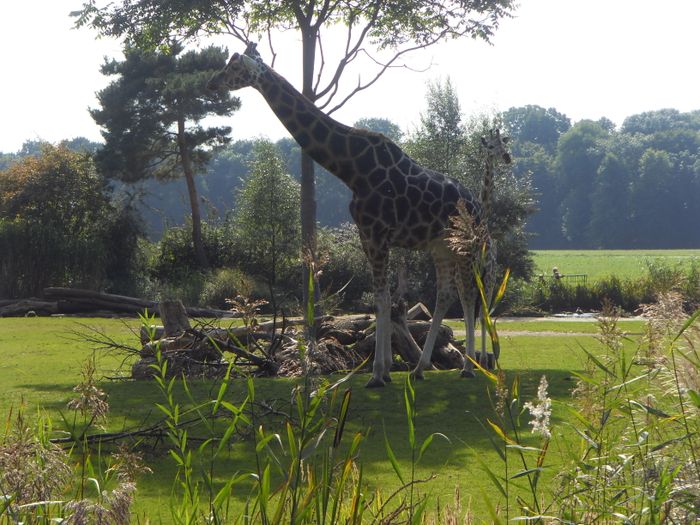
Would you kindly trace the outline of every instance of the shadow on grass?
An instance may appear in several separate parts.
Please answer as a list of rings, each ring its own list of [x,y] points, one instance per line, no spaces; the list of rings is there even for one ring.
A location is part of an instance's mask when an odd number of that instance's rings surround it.
[[[479,423],[496,419],[486,390],[491,386],[486,378],[464,379],[455,370],[428,372],[425,380],[416,383],[416,435],[419,446],[429,434],[439,432],[450,440],[435,439],[421,461],[415,476],[424,479],[437,472],[439,479],[429,486],[439,493],[452,492],[455,486],[472,487],[478,477],[484,486],[488,483],[475,465],[474,453],[489,462],[497,462],[498,458],[487,432]],[[370,489],[394,490],[398,483],[387,458],[385,433],[405,473],[410,472],[411,452],[409,445],[404,392],[407,373],[393,373],[393,382],[382,389],[365,389],[368,374],[358,374],[340,388],[351,388],[353,396],[342,445],[347,446],[356,432],[362,432],[366,437],[360,449],[360,461],[366,474],[365,479]],[[109,395],[110,410],[108,431],[120,431],[145,427],[162,420],[163,416],[156,404],[165,401],[155,381],[129,381],[125,382],[104,382],[100,385]],[[142,444],[146,460],[155,473],[138,481],[142,500],[136,507],[146,510],[157,501],[158,513],[165,519],[177,470],[167,451],[169,442],[161,435],[159,439],[145,439]],[[268,433],[279,433],[285,443],[284,414],[292,413],[291,390],[301,383],[300,379],[260,378],[255,380],[257,416],[256,425],[263,425]],[[224,455],[217,458],[214,471],[217,486],[234,474],[255,471],[255,446],[250,429],[245,429],[235,439]],[[558,369],[531,369],[518,371],[523,402],[534,398],[542,374],[548,377],[550,398],[566,401],[575,383],[568,372]],[[60,410],[66,413],[65,404],[73,392],[63,384],[26,385],[26,387],[59,394],[44,407],[51,413]],[[216,398],[219,381],[194,380],[187,383],[193,398],[200,403]],[[245,379],[234,379],[226,399],[237,405],[245,399],[247,391]],[[189,431],[193,449],[211,436],[204,425],[195,425]],[[191,403],[180,382],[175,389],[175,397],[183,408],[190,407]],[[234,500],[243,505],[251,486],[245,483],[234,492]],[[204,472],[211,467],[206,452],[194,460]],[[223,434],[227,420],[218,420],[214,426],[219,436]],[[537,444],[525,427],[523,444]],[[343,376],[338,375],[313,380],[334,382]],[[507,371],[507,383],[509,388],[517,372]],[[552,424],[560,423],[563,416],[554,411]],[[523,417],[524,428],[528,417],[526,413]]]
[[[495,419],[487,391],[492,385],[482,376],[472,379],[459,378],[459,371],[428,371],[425,381],[415,382],[417,418],[416,423],[419,440],[434,432],[445,434],[453,444],[435,440],[433,448],[446,453],[462,441],[475,449],[490,446],[487,435],[477,420]],[[347,384],[353,394],[346,431],[362,432],[367,435],[362,454],[364,461],[384,461],[386,457],[383,438],[384,428],[398,455],[408,451],[406,411],[404,397],[406,373],[394,373],[392,383],[381,389],[364,389],[368,374],[357,374]],[[111,427],[132,428],[163,419],[155,404],[164,402],[163,395],[154,381],[124,381],[120,382],[103,382],[100,386],[109,396]],[[291,411],[291,391],[302,380],[283,378],[257,378],[255,384],[259,422],[274,432],[283,432],[284,416]],[[518,371],[522,402],[530,400],[535,396],[541,375],[546,375],[549,383],[549,394],[552,399],[566,400],[575,384],[570,373],[559,369],[535,369]],[[56,394],[54,400],[43,405],[48,412],[65,411],[66,402],[73,396],[72,389],[63,384],[33,384],[20,387],[41,392]],[[193,380],[187,383],[195,401],[203,403],[217,396],[219,381]],[[247,395],[245,379],[234,379],[230,385],[227,400],[235,404],[241,403]],[[185,408],[192,406],[179,381],[175,391],[176,400]],[[314,381],[336,381],[342,375],[314,378]],[[506,383],[510,387],[516,372],[506,371]],[[428,454],[424,461],[440,461],[436,454]],[[552,420],[555,425],[560,418],[555,410]]]

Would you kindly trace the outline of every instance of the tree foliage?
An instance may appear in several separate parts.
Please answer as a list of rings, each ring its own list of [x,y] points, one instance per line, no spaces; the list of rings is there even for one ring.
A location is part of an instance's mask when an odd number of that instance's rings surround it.
[[[183,52],[182,46],[173,45],[167,52],[141,50],[137,48],[126,48],[124,61],[107,60],[102,68],[103,74],[118,77],[97,95],[101,108],[90,110],[94,120],[102,127],[105,145],[97,154],[96,160],[101,170],[109,176],[127,182],[135,182],[149,177],[168,178],[184,176],[187,185],[191,211],[194,247],[200,266],[207,266],[201,236],[201,219],[194,175],[204,171],[215,149],[229,141],[230,127],[203,127],[199,122],[208,115],[228,115],[239,107],[239,101],[227,95],[206,90],[206,84],[213,72],[223,67],[227,58],[225,50],[211,46],[200,51]]]
[[[317,2],[310,0],[279,2],[268,0],[130,0],[98,6],[96,0],[87,0],[79,11],[73,12],[78,27],[89,25],[104,35],[124,39],[130,45],[145,49],[168,46],[174,41],[190,41],[201,35],[228,34],[246,43],[251,35],[274,34],[274,29],[297,32],[301,38],[304,61],[304,94],[326,107],[337,97],[342,76],[353,63],[369,55],[376,67],[370,75],[365,68],[363,80],[342,96],[337,108],[350,98],[353,93],[368,87],[390,67],[398,65],[404,55],[418,48],[430,46],[445,39],[467,36],[490,41],[502,19],[511,16],[515,6],[513,0],[442,0],[438,2],[374,0],[370,2]],[[342,26],[345,30],[345,51],[335,63],[326,62],[327,56],[316,62],[317,54],[325,30],[332,30],[337,34]],[[389,55],[380,54],[381,50],[392,50]]]
[[[110,193],[105,182],[97,173],[89,155],[70,151],[67,147],[44,144],[39,155],[25,156],[0,174],[0,296],[18,297],[39,296],[46,286],[82,286],[97,289],[108,288],[117,281],[123,280],[135,257],[139,228],[128,208],[116,206],[110,199]]]
[[[540,145],[541,140],[522,142],[514,132],[513,150],[518,158],[515,169],[519,166],[532,172],[539,210],[533,216],[527,230],[536,234],[530,246],[540,248],[635,248],[696,247],[700,241],[700,232],[692,226],[700,220],[700,115],[698,111],[683,113],[676,110],[664,109],[627,117],[619,131],[606,117],[597,121],[580,121],[566,131],[562,126],[554,149]],[[520,114],[515,129],[523,129],[517,124],[523,113],[531,114],[533,107],[509,109],[504,115]],[[544,114],[545,110],[538,108],[534,113]]]
[[[468,36],[489,41],[502,18],[510,16],[514,6],[514,0],[441,0],[433,3],[420,0],[373,0],[369,3],[298,0],[279,2],[268,0],[127,0],[98,7],[95,0],[89,0],[76,15],[78,26],[91,25],[102,34],[125,38],[127,42],[142,48],[166,45],[175,40],[189,40],[201,34],[229,34],[247,43],[251,34],[260,35],[266,33],[271,44],[276,30],[293,31],[299,35],[302,79],[301,93],[329,114],[343,106],[357,93],[370,87],[390,68],[405,65],[401,62],[404,56],[414,50],[427,47],[449,38]],[[300,156],[302,250],[315,255],[317,250],[315,173],[313,161],[305,153]],[[328,30],[338,34],[341,28],[345,29],[343,52],[334,60],[323,51],[323,33]],[[359,71],[358,82],[342,90],[341,81],[353,65]],[[307,267],[302,279],[302,290],[307,290]]]
[[[444,81],[437,81],[427,83],[426,103],[427,107],[425,111],[420,114],[420,123],[408,142],[408,147],[413,157],[425,166],[449,176],[458,177],[461,171],[460,160],[467,142],[467,134],[458,97],[448,76]]]
[[[409,154],[425,167],[448,175],[458,180],[478,198],[480,194],[485,172],[485,159],[481,139],[493,129],[504,126],[500,116],[479,116],[466,119],[461,111],[458,97],[449,80],[429,83],[426,97],[427,110],[421,114],[421,123],[406,140],[405,147]],[[532,271],[532,263],[527,252],[527,237],[524,228],[527,217],[535,210],[528,171],[517,174],[513,170],[498,163],[494,175],[494,193],[492,197],[492,212],[489,218],[489,230],[498,243],[499,262],[513,271],[514,275],[528,277]]]
[[[273,143],[262,140],[255,143],[250,170],[250,174],[239,193],[233,222],[241,254],[243,268],[251,274],[261,277],[274,288],[281,278],[289,278],[292,270],[296,267],[299,261],[299,248],[300,224],[298,211],[299,207],[299,184],[285,170],[279,151]]]

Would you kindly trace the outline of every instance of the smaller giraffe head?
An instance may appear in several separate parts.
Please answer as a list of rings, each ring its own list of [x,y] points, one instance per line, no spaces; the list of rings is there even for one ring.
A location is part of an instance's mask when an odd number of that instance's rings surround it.
[[[249,43],[244,54],[234,53],[226,66],[212,77],[207,84],[208,89],[215,91],[225,88],[232,91],[255,85],[256,82],[263,69],[263,65],[262,60],[253,43]]]
[[[488,139],[484,137],[481,138],[482,146],[487,150],[487,154],[492,158],[500,158],[507,164],[511,164],[511,157],[506,145],[509,141],[509,137],[503,136],[500,135],[500,131],[497,127],[495,130],[490,130]]]

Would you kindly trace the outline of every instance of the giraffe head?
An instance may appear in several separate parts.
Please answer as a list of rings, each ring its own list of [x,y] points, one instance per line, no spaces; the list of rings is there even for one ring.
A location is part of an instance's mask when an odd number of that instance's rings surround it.
[[[226,66],[212,77],[207,85],[208,89],[215,91],[225,88],[232,91],[255,85],[264,68],[261,57],[255,48],[256,44],[249,43],[244,54],[234,53]]]
[[[494,130],[490,130],[488,138],[482,137],[481,140],[482,146],[486,149],[488,157],[495,159],[500,158],[507,164],[511,164],[511,157],[506,145],[510,138],[505,136],[502,137],[498,128]]]

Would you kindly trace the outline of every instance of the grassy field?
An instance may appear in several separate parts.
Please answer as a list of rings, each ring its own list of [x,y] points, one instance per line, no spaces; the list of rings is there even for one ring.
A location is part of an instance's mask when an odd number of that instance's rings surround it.
[[[450,443],[436,439],[417,468],[416,477],[425,478],[434,474],[436,478],[419,490],[440,496],[441,505],[451,501],[456,486],[460,488],[463,501],[470,501],[477,517],[487,516],[482,495],[488,493],[496,503],[499,497],[475,460],[476,455],[498,471],[500,461],[490,442],[490,435],[477,423],[495,418],[488,400],[486,379],[462,380],[456,371],[438,372],[427,373],[427,380],[416,385],[418,439],[422,439],[432,432],[440,432],[449,438]],[[102,319],[23,318],[19,319],[0,319],[0,348],[3,354],[0,372],[3,395],[0,399],[0,414],[5,417],[22,404],[30,414],[41,407],[58,423],[75,384],[79,382],[82,363],[92,355],[93,349],[76,334],[86,331],[88,326],[107,333],[115,339],[135,345],[134,331],[138,322]],[[533,397],[542,374],[547,376],[555,406],[553,417],[555,423],[562,423],[567,417],[557,404],[568,400],[574,384],[571,371],[581,369],[583,358],[582,345],[589,349],[597,348],[594,323],[519,322],[500,324],[504,334],[501,360],[510,380],[519,374],[524,400]],[[397,478],[387,460],[383,435],[387,435],[405,472],[409,470],[410,461],[403,393],[405,374],[397,373],[390,387],[379,390],[365,390],[366,374],[360,374],[350,380],[353,396],[347,431],[360,431],[368,434],[359,452],[368,489],[380,489],[385,495],[398,486]],[[115,381],[111,379],[124,373],[121,356],[96,352],[101,387],[109,394],[111,408],[108,430],[133,429],[161,418],[154,404],[164,401],[154,382]],[[155,473],[140,478],[136,504],[137,513],[167,523],[175,465],[161,444],[156,446],[151,443],[146,449],[148,462]],[[217,465],[219,479],[254,468],[254,453],[251,441],[244,436],[235,441],[226,460]],[[284,412],[289,410],[290,392],[296,382],[289,379],[257,379],[255,383],[256,397]],[[194,381],[191,386],[194,399],[204,400],[216,395],[217,385],[208,381]],[[243,381],[235,381],[230,400],[242,399],[246,388]],[[551,448],[568,449],[567,437],[559,431]],[[283,432],[282,422],[278,417],[266,421],[272,430]],[[638,322],[625,329],[633,333],[641,331],[642,325]],[[247,492],[241,490],[236,499],[242,505]],[[555,463],[545,475],[548,479],[556,473]],[[184,393],[180,390],[177,397],[186,405]],[[193,429],[190,434],[195,435],[204,429]],[[520,335],[506,335],[510,331]]]
[[[595,281],[602,278],[614,275],[622,279],[627,278],[634,278],[643,275],[649,264],[662,264],[672,267],[680,265],[700,264],[700,250],[537,250],[531,252],[535,263],[536,274],[552,275],[552,267],[557,267],[561,274],[586,274],[589,281]]]

